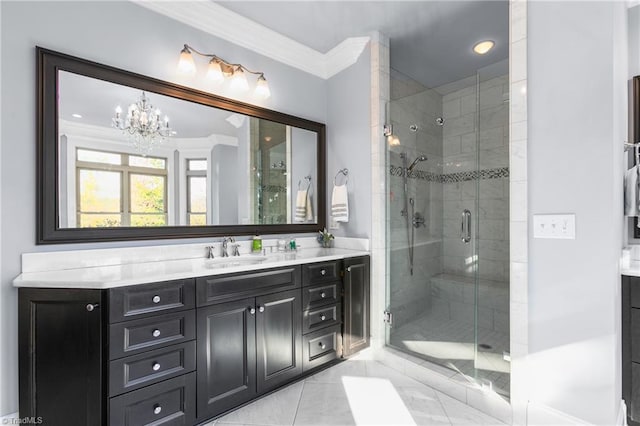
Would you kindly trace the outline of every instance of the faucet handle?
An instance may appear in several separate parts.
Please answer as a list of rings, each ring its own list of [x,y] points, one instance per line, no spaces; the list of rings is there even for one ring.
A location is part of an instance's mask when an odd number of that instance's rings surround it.
[[[232,256],[240,256],[239,249],[240,244],[233,244],[232,247],[233,251],[232,252]]]
[[[207,258],[209,259],[213,259],[215,258],[214,253],[214,246],[206,246],[207,252]]]

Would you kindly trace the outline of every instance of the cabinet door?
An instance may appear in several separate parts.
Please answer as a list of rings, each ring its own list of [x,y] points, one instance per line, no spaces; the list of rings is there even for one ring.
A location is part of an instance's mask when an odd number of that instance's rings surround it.
[[[361,257],[357,258],[345,259],[344,264],[345,269],[344,282],[344,322],[343,345],[343,356],[349,356],[369,346],[370,342],[369,330],[370,312],[370,280],[369,257]]]
[[[106,423],[103,388],[104,378],[101,347],[103,336],[103,321],[106,317],[101,290],[77,290],[19,289],[19,403],[20,417],[41,417],[44,424],[77,426],[98,426]]]
[[[198,419],[205,419],[221,413],[252,398],[256,392],[255,381],[256,359],[254,298],[220,304],[198,309],[197,317],[197,343],[198,347],[197,364],[197,415]]]
[[[257,387],[259,394],[294,378],[302,373],[301,295],[301,291],[297,289],[255,298],[258,310],[256,318],[257,336]]]

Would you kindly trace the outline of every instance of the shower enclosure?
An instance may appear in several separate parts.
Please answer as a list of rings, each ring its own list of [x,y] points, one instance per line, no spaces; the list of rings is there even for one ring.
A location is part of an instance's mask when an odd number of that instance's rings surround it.
[[[477,71],[474,76],[433,88],[428,88],[395,70],[391,70],[391,101],[388,107],[388,189],[387,255],[390,267],[390,276],[387,286],[387,307],[392,316],[386,335],[387,345],[448,368],[451,375],[461,374],[470,380],[475,380],[506,396],[509,392],[509,192],[508,61],[504,61]]]

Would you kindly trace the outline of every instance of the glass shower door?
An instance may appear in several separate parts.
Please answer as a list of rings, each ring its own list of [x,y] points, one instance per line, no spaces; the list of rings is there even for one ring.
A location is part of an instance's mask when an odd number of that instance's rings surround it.
[[[387,306],[393,317],[393,322],[387,329],[387,345],[446,367],[472,378],[486,382],[508,394],[508,106],[503,95],[508,92],[507,68],[496,66],[478,72],[475,76],[435,89],[427,88],[392,69],[391,76],[392,97],[387,116],[393,130],[388,139],[388,201],[387,254],[389,259],[390,275],[387,290]]]

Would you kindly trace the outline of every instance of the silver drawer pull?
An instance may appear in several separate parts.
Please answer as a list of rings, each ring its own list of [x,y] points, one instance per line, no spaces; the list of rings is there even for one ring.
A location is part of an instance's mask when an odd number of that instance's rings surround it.
[[[158,329],[154,329],[152,333],[153,337],[159,337],[161,334],[160,330]]]
[[[87,304],[86,306],[86,310],[89,312],[91,312],[95,310],[95,309],[99,307],[99,304]]]
[[[160,414],[162,410],[162,408],[159,404],[155,404],[153,408],[153,411],[155,415]]]
[[[256,309],[253,307],[249,307],[248,309],[250,314],[253,315],[256,313]]]
[[[326,347],[326,346],[322,341],[321,343],[320,341],[319,346],[321,349],[325,349]]]
[[[261,313],[265,311],[265,307],[263,306],[259,306],[258,310],[260,311],[258,312],[262,312]]]
[[[327,317],[323,314],[322,313],[320,317],[321,321],[324,321],[326,318]]]
[[[161,299],[159,295],[154,295],[152,299],[153,303],[157,304],[158,303],[162,300]]]
[[[326,270],[324,269],[323,268],[320,272],[320,273],[322,276],[326,275]]]
[[[321,292],[320,295],[321,298],[325,298],[326,297],[326,293],[325,292]]]
[[[160,370],[161,366],[159,363],[155,362],[152,366],[152,368],[155,372],[156,371]]]

